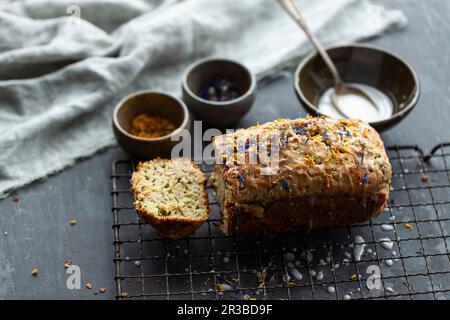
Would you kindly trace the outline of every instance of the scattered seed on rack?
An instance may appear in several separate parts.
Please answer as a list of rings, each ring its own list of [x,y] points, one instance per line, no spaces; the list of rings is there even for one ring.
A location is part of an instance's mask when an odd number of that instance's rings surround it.
[[[106,293],[107,291],[107,289],[105,288],[101,288],[98,290],[100,294]]]
[[[351,298],[352,297],[348,294],[347,294],[343,296],[343,299],[346,300],[350,300]]]
[[[408,223],[405,223],[404,226],[406,229],[410,229],[411,231],[412,227],[412,224]]]
[[[229,257],[225,256],[222,260],[224,261],[222,262],[226,264],[229,263]]]
[[[380,243],[383,248],[387,250],[392,250],[394,244],[393,243],[391,239],[386,238],[382,238],[381,240],[380,238]]]
[[[319,281],[323,280],[324,279],[324,275],[323,271],[319,271],[316,276],[316,280]]]
[[[389,259],[387,260],[385,260],[385,264],[388,266],[392,266],[393,264],[393,260]]]
[[[394,226],[390,224],[382,224],[381,227],[382,230],[385,231],[392,231],[394,230]]]
[[[141,266],[141,262],[138,260],[137,259],[134,263],[134,264],[136,267],[140,267]]]
[[[285,255],[285,259],[288,261],[295,261],[295,255],[293,253],[289,252],[288,251]]]
[[[93,286],[92,287],[92,283],[88,283],[90,282],[86,283],[85,287],[90,290],[91,290]]]
[[[16,195],[12,197],[12,201],[16,203],[19,202],[20,199],[19,196]]]
[[[38,268],[33,268],[31,272],[32,276],[36,277],[36,275],[37,277],[40,271]]]
[[[303,278],[303,276],[298,270],[293,263],[289,261],[287,264],[288,271],[291,276],[296,280],[301,281]]]
[[[77,222],[76,219],[71,219],[70,221],[69,219],[69,224],[73,226],[74,224],[75,226]]]
[[[4,232],[4,235],[7,236],[8,236],[8,232]]]
[[[429,178],[428,176],[424,174],[424,175],[421,176],[421,181],[425,183],[428,182]]]
[[[313,261],[313,255],[311,251],[312,250],[304,250],[306,251],[302,251],[300,255],[302,258],[306,259],[307,262],[310,263]]]
[[[333,286],[329,286],[327,289],[327,292],[331,294],[334,294],[335,292],[335,288]]]

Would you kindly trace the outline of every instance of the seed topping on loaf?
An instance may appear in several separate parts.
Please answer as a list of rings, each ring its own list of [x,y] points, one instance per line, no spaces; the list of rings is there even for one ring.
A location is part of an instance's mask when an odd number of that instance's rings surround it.
[[[215,137],[213,141],[217,161],[211,178],[221,210],[221,228],[225,234],[270,234],[280,232],[289,232],[307,228],[337,227],[369,220],[380,213],[388,201],[391,177],[391,166],[378,133],[366,123],[356,120],[341,120],[324,117],[309,117],[293,120],[282,119]]]
[[[266,192],[272,199],[281,198],[281,193],[291,193],[294,189],[296,194],[304,196],[319,191],[333,195],[333,189],[349,193],[364,190],[372,192],[383,190],[390,184],[391,168],[381,140],[377,132],[366,123],[359,120],[339,120],[321,116],[317,117],[310,116],[299,119],[280,119],[262,125],[258,125],[214,138],[216,161],[222,159],[221,172],[216,174],[223,174],[231,193],[236,193],[236,198],[247,201],[255,201],[261,198],[267,199]],[[277,152],[279,157],[276,169],[270,168],[274,174],[261,174],[261,167],[270,167],[268,158]],[[314,183],[292,183],[303,179]],[[248,160],[258,158],[256,164]]]

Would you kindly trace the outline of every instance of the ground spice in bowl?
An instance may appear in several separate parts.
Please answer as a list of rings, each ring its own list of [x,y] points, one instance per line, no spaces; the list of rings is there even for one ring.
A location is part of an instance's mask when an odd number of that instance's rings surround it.
[[[129,132],[133,135],[142,138],[156,138],[164,136],[169,134],[175,130],[174,124],[165,118],[156,116],[151,116],[145,113],[142,113],[133,118],[131,122]]]
[[[239,94],[234,85],[230,81],[224,78],[217,76],[209,79],[202,85],[201,90],[201,98],[211,101],[226,101],[231,100],[237,98]]]

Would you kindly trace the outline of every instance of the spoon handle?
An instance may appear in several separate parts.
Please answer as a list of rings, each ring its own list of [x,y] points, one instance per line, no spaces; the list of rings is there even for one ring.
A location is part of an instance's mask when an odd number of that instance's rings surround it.
[[[328,54],[315,34],[311,31],[303,18],[293,2],[293,0],[278,0],[281,5],[293,19],[303,30],[309,38],[316,48],[318,52],[328,67],[333,77],[336,87],[340,85],[342,81],[336,67]]]

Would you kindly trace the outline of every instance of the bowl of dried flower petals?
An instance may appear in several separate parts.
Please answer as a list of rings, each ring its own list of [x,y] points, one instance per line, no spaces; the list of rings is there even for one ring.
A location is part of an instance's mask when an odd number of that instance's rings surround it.
[[[256,92],[256,81],[254,76],[247,67],[236,61],[222,58],[207,58],[195,62],[189,66],[182,78],[182,87],[183,99],[192,113],[198,118],[204,121],[210,126],[221,128],[227,128],[235,124],[249,111],[253,104]]]

